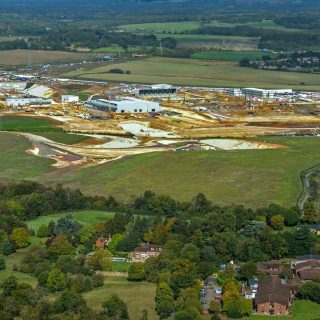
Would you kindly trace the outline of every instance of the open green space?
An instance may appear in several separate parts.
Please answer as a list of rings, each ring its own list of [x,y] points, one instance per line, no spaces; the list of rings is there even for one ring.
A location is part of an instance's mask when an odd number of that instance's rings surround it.
[[[209,60],[215,60],[234,61],[238,61],[238,62],[245,58],[247,58],[251,60],[256,59],[261,59],[265,54],[261,51],[229,51],[231,50],[226,51],[222,50],[212,50],[208,51],[205,51],[197,52],[192,55],[192,58],[196,59]]]
[[[18,116],[9,115],[7,116],[0,116],[0,131],[25,132],[30,133],[41,136],[59,143],[68,144],[74,144],[82,142],[89,139],[87,136],[65,133],[61,127],[59,127],[59,123],[51,119],[42,117]]]
[[[145,154],[107,163],[102,165],[85,169],[64,177],[63,181],[68,185],[81,188],[84,192],[94,195],[98,194],[105,195],[110,194],[121,200],[128,200],[133,195],[138,195],[147,190],[152,190],[159,194],[168,194],[177,200],[186,201],[191,200],[197,193],[202,192],[209,198],[218,204],[223,205],[233,203],[241,203],[250,207],[261,207],[272,203],[276,203],[288,207],[295,205],[302,189],[299,173],[303,170],[320,163],[320,141],[318,137],[274,137],[265,139],[266,141],[288,146],[288,149],[276,149],[210,152],[178,152]],[[54,175],[50,174],[50,182],[54,181]]]
[[[69,72],[64,74],[64,77],[73,78],[138,83],[167,83],[179,85],[204,86],[252,87],[271,88],[287,88],[307,90],[318,90],[320,85],[320,77],[316,74],[312,74],[289,72],[271,71],[240,67],[237,62],[217,61],[206,61],[194,59],[184,59],[153,57],[146,59],[108,65],[97,67],[92,69]],[[113,68],[117,68],[130,71],[132,74],[113,74],[107,72]]]
[[[112,278],[106,278],[104,287],[99,288],[95,289],[89,292],[84,294],[84,298],[85,298],[89,306],[97,310],[100,308],[102,303],[112,294],[116,294],[127,303],[129,315],[132,320],[140,320],[144,309],[148,310],[148,319],[153,320],[159,319],[158,318],[155,312],[155,304],[154,300],[155,294],[155,284],[151,283],[143,282],[135,283],[137,282],[129,282],[123,278],[119,281]]]
[[[320,163],[320,139],[316,137],[276,137],[262,138],[266,141],[288,146],[288,149],[244,150],[240,151],[221,151],[217,152],[207,151],[183,152],[153,153],[134,156],[92,167],[79,170],[71,171],[65,174],[60,170],[49,167],[53,161],[29,155],[25,151],[29,145],[27,140],[14,134],[0,133],[0,181],[30,179],[51,184],[61,183],[74,188],[80,188],[83,192],[93,195],[112,195],[121,200],[129,200],[132,196],[139,195],[146,190],[152,190],[160,194],[168,194],[177,200],[188,201],[199,192],[205,193],[207,197],[218,204],[241,203],[250,207],[262,207],[274,202],[287,207],[295,205],[302,189],[299,173]],[[99,222],[96,215],[89,216],[83,213],[88,219]],[[39,219],[48,219],[37,223],[48,223],[51,219],[50,215]]]
[[[253,316],[245,318],[245,320],[267,320],[271,318],[271,319],[276,320],[284,320],[288,319],[293,320],[319,320],[320,318],[320,304],[315,303],[313,302],[301,300],[301,301],[297,300],[296,302],[295,300],[292,310],[292,315],[287,317],[279,316]]]
[[[123,29],[123,30],[131,32],[156,33],[176,33],[183,32],[196,29],[200,27],[200,23],[195,21],[186,21],[182,22],[175,22],[155,23],[133,24],[120,26],[119,29]]]
[[[112,263],[112,271],[115,272],[128,272],[130,266],[130,262],[114,261]]]
[[[59,123],[52,120],[48,118],[41,117],[27,116],[23,116],[8,115],[0,117],[0,131],[9,131],[32,132],[49,132],[47,131],[54,132],[62,132],[62,128],[58,127]]]
[[[113,45],[111,46],[98,48],[98,49],[93,50],[93,52],[98,53],[125,53],[126,51],[123,47],[117,45]],[[127,50],[127,52],[132,53],[136,53],[149,51],[152,48],[149,46],[128,46]]]
[[[73,134],[68,133],[64,132],[32,132],[32,134],[38,135],[46,138],[59,143],[70,145],[76,144],[87,140],[89,139],[88,136]]]
[[[66,216],[69,212],[73,216],[75,220],[82,224],[86,225],[91,224],[95,224],[109,220],[113,218],[114,213],[102,211],[94,210],[85,210],[79,211],[74,212],[74,211],[59,213],[50,214],[50,215],[41,216],[34,220],[28,221],[28,227],[36,231],[42,225],[48,225],[52,221],[56,222],[61,218]]]
[[[25,138],[15,133],[5,133],[1,132],[0,135],[0,180],[5,181],[12,180],[16,180],[31,179],[44,173],[49,172],[54,169],[50,166],[55,162],[49,159],[37,157],[27,153],[26,150],[31,147],[31,143]]]
[[[0,257],[4,258],[6,263],[6,269],[0,271],[0,283],[12,275],[16,277],[19,282],[27,283],[33,286],[36,286],[37,282],[36,278],[30,275],[23,273],[15,271],[14,272],[14,267],[19,265],[24,254],[26,250],[27,249],[21,249],[17,251],[17,252],[6,257],[0,255]]]

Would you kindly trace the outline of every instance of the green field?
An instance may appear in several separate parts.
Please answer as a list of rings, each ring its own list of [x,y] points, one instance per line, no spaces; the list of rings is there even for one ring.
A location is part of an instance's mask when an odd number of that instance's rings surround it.
[[[14,180],[31,179],[42,174],[49,172],[54,169],[50,166],[55,162],[53,160],[37,157],[26,153],[26,151],[31,145],[29,141],[25,138],[16,134],[12,133],[0,133],[0,180],[4,181],[9,180]]]
[[[213,50],[209,51],[203,51],[194,53],[191,57],[195,59],[208,60],[215,60],[234,61],[238,61],[238,62],[245,58],[249,58],[251,60],[256,59],[260,59],[265,55],[263,52],[259,51],[233,51],[227,50],[229,51],[217,50]]]
[[[156,153],[139,155],[64,174],[61,170],[50,168],[51,160],[35,157],[24,153],[28,146],[27,140],[12,134],[0,133],[0,180],[12,180],[31,179],[50,184],[63,183],[67,186],[79,188],[86,193],[93,195],[112,195],[121,200],[128,200],[134,195],[139,195],[149,189],[161,194],[168,194],[178,200],[187,201],[199,192],[203,192],[212,200],[218,204],[241,203],[251,207],[259,207],[267,205],[273,202],[286,206],[294,206],[302,189],[299,175],[301,171],[320,163],[320,141],[318,137],[276,137],[264,138],[268,141],[288,146],[288,149],[248,150],[230,152],[226,151],[212,152],[208,151]]]
[[[155,312],[155,304],[154,300],[155,292],[155,284],[144,282],[137,283],[133,282],[128,282],[125,278],[123,279],[106,278],[104,287],[98,288],[84,294],[84,298],[85,298],[89,306],[95,309],[100,309],[102,303],[112,294],[116,294],[127,303],[130,317],[133,320],[140,320],[141,318],[143,309],[146,309],[148,312],[148,319],[153,320],[159,319],[158,318]]]
[[[48,118],[42,118],[31,116],[24,116],[4,115],[0,117],[0,131],[9,131],[32,132],[62,132],[62,128],[58,127],[59,123],[52,120]]]
[[[52,221],[56,222],[61,218],[66,216],[69,213],[71,213],[75,220],[84,225],[95,224],[112,219],[114,215],[114,213],[95,210],[85,210],[83,211],[73,211],[61,213],[57,213],[38,217],[37,219],[29,221],[27,222],[28,227],[36,231],[42,225],[48,225]]]
[[[60,123],[48,118],[25,116],[13,116],[0,116],[0,131],[25,132],[30,133],[41,136],[59,143],[70,144],[68,145],[79,143],[89,139],[88,137],[74,134],[70,134],[63,132],[61,127],[58,127]]]
[[[234,62],[218,61],[206,61],[194,59],[187,59],[167,58],[154,57],[146,59],[114,64],[98,67],[84,71],[75,71],[66,73],[62,76],[73,78],[99,80],[138,83],[166,83],[179,85],[206,86],[212,87],[216,86],[241,87],[280,88],[286,88],[310,90],[318,90],[320,85],[320,77],[316,74],[310,74],[290,72],[270,71],[239,67],[238,63]],[[119,68],[123,70],[129,70],[132,74],[112,74],[107,72],[113,68]],[[302,81],[306,85],[301,85]]]
[[[191,21],[187,21],[183,22],[176,22],[156,23],[134,24],[120,26],[119,28],[125,30],[125,31],[143,33],[176,33],[183,32],[196,29],[200,27],[200,23],[199,22]]]
[[[320,304],[315,303],[308,301],[302,301],[296,300],[298,301],[295,301],[293,306],[292,315],[287,317],[279,316],[271,316],[273,317],[267,316],[253,316],[245,318],[245,320],[266,320],[270,319],[277,320],[310,320],[319,320],[320,318]]]
[[[130,265],[130,263],[129,262],[125,262],[113,261],[112,264],[112,271],[115,272],[128,272]]]
[[[26,250],[27,249],[21,249],[17,251],[17,252],[6,257],[0,255],[0,257],[4,258],[6,262],[6,269],[0,271],[0,283],[10,276],[14,275],[20,283],[21,282],[27,283],[33,286],[36,286],[37,282],[36,278],[27,274],[19,272],[13,270],[14,265],[19,265],[24,254]]]
[[[117,53],[115,54],[125,53],[125,51],[123,47],[116,45],[111,45],[113,46],[106,47],[102,47],[94,50],[93,52],[98,53]],[[152,48],[148,46],[128,46],[128,48],[127,52],[132,53],[136,53],[149,51]]]

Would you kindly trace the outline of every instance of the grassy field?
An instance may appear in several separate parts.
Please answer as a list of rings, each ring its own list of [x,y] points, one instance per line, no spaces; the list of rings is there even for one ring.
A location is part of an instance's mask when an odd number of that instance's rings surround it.
[[[129,262],[113,261],[112,264],[112,271],[115,272],[128,272],[130,265],[130,263]]]
[[[52,63],[52,62],[65,61],[77,60],[88,57],[88,54],[71,52],[57,51],[28,50],[18,49],[20,50],[6,50],[0,51],[0,65],[21,65],[33,63],[33,64]]]
[[[169,194],[177,200],[188,201],[199,192],[203,192],[212,200],[218,204],[241,203],[253,207],[259,207],[267,205],[273,202],[286,206],[294,206],[302,189],[299,175],[301,171],[318,164],[320,160],[320,141],[318,137],[279,137],[265,138],[265,141],[286,145],[289,149],[249,150],[230,152],[226,151],[212,152],[203,151],[197,152],[155,153],[139,155],[69,173],[64,175],[50,167],[51,160],[35,157],[24,153],[29,144],[26,139],[12,134],[0,133],[0,180],[12,180],[31,179],[52,184],[61,182],[68,186],[78,188],[89,194],[112,195],[121,200],[128,200],[134,195],[138,195],[149,189],[161,194]]]
[[[133,320],[140,320],[141,318],[143,309],[146,309],[148,312],[148,319],[153,320],[159,319],[158,318],[155,312],[155,304],[154,300],[155,292],[155,284],[145,282],[137,283],[133,282],[129,282],[125,279],[120,279],[106,278],[104,287],[98,288],[84,294],[84,298],[85,298],[89,306],[95,309],[100,309],[102,303],[112,294],[116,294],[127,303],[130,317]]]
[[[4,115],[0,117],[0,131],[9,131],[32,132],[62,132],[62,128],[58,127],[59,123],[53,120],[48,118],[28,116],[22,116]]]
[[[293,320],[319,320],[320,318],[320,304],[315,303],[308,301],[298,301],[298,300],[294,302],[294,304],[291,317],[264,316],[253,316],[245,318],[245,320],[266,320],[270,319],[277,320],[284,320],[288,319]]]
[[[6,269],[0,271],[0,283],[7,278],[12,275],[16,277],[19,282],[27,283],[35,287],[37,283],[37,279],[34,277],[20,272],[14,271],[13,270],[14,265],[19,265],[20,262],[26,249],[21,249],[17,251],[17,252],[6,257],[2,256],[5,259],[6,263]]]
[[[289,72],[270,71],[239,67],[238,63],[234,62],[218,61],[206,61],[194,59],[181,59],[153,57],[145,59],[103,66],[83,71],[75,71],[64,74],[65,77],[71,77],[83,79],[101,80],[127,82],[140,83],[167,83],[179,85],[204,86],[252,87],[271,88],[284,88],[289,87],[295,89],[314,90],[318,90],[320,85],[320,75]],[[125,70],[129,70],[132,74],[112,74],[107,72],[112,68],[119,68]],[[303,81],[306,85],[300,85]]]
[[[99,48],[94,50],[93,52],[98,53],[125,53],[125,51],[123,47],[116,45],[111,45],[113,46]],[[128,48],[127,52],[132,53],[136,53],[149,51],[151,48],[152,47],[144,46],[128,46]]]
[[[33,228],[36,232],[41,225],[47,225],[51,221],[57,221],[61,218],[66,216],[66,214],[71,213],[75,220],[84,225],[95,224],[112,219],[114,215],[114,213],[95,210],[85,210],[83,211],[73,211],[61,213],[57,213],[44,216],[41,216],[34,220],[32,220],[27,223],[29,228]]]
[[[197,52],[192,55],[192,58],[196,59],[207,60],[217,60],[232,61],[236,61],[238,62],[245,58],[249,58],[250,60],[255,59],[260,59],[265,55],[263,52],[259,51],[233,51],[227,50],[229,51],[219,50],[212,50],[210,51],[205,51]]]
[[[320,141],[318,137],[273,137],[264,140],[288,146],[288,149],[250,150],[231,152],[226,151],[216,152],[185,152],[144,154],[85,169],[64,177],[63,181],[68,185],[82,188],[82,190],[90,194],[111,194],[122,200],[128,200],[133,195],[138,195],[147,190],[152,190],[160,194],[169,194],[177,200],[188,201],[199,192],[203,192],[217,204],[240,203],[253,207],[260,207],[274,202],[286,206],[294,206],[302,189],[299,173],[303,170],[319,163],[320,149]],[[50,183],[54,182],[54,175],[50,175]],[[57,178],[62,179],[58,173]]]
[[[156,33],[176,33],[183,32],[196,29],[200,27],[200,23],[195,21],[187,21],[183,22],[176,22],[156,23],[134,24],[120,26],[119,28],[129,32]]]
[[[25,138],[16,134],[10,133],[0,133],[0,180],[4,181],[9,180],[14,180],[31,179],[42,174],[54,170],[51,166],[54,162],[53,160],[37,157],[26,153],[26,150],[31,146],[29,141]]]
[[[1,116],[0,121],[0,131],[26,132],[42,136],[49,139],[59,143],[70,144],[68,145],[79,143],[89,139],[88,137],[74,134],[70,134],[63,132],[61,127],[58,127],[59,123],[49,118],[24,116],[13,116]]]

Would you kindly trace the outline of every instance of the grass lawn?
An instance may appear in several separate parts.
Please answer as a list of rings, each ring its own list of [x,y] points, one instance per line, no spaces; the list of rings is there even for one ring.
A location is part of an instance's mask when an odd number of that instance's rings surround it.
[[[47,131],[54,132],[62,132],[62,128],[58,127],[59,123],[49,118],[28,116],[4,115],[6,116],[0,116],[0,131],[10,131],[33,132],[49,132]]]
[[[128,262],[117,261],[113,261],[112,264],[112,271],[115,272],[128,272],[130,265],[130,263]]]
[[[106,278],[104,287],[98,288],[84,294],[84,298],[85,298],[89,306],[95,309],[100,309],[103,302],[108,299],[111,294],[116,294],[127,303],[128,307],[129,315],[132,320],[140,320],[141,318],[143,309],[146,309],[148,312],[148,319],[153,320],[159,319],[158,318],[155,312],[155,304],[154,300],[155,294],[155,284],[144,282],[137,283],[133,282],[129,282],[125,279],[117,280],[113,280],[113,278]]]
[[[29,221],[27,222],[28,227],[34,229],[36,232],[40,226],[44,224],[47,225],[51,221],[57,221],[61,218],[66,216],[69,212],[73,215],[74,219],[80,223],[85,225],[98,223],[112,219],[114,215],[114,213],[95,210],[85,210],[81,211],[73,211],[61,213],[57,213],[38,217],[37,219]]]
[[[233,51],[214,50],[210,51],[205,51],[197,52],[192,55],[192,58],[196,59],[209,60],[215,60],[234,61],[238,61],[238,62],[244,58],[249,58],[250,60],[255,59],[260,59],[265,55],[263,52],[259,51]]]
[[[320,318],[320,304],[315,303],[308,301],[300,301],[296,300],[294,304],[292,312],[292,316],[288,317],[266,316],[253,316],[245,318],[245,320],[266,320],[270,319],[277,320],[284,320],[288,319],[293,320],[319,320]]]
[[[207,86],[211,87],[215,86],[244,87],[279,88],[287,88],[311,90],[318,90],[320,85],[320,79],[319,75],[290,72],[270,71],[239,67],[238,62],[216,61],[206,61],[194,59],[162,58],[160,57],[154,57],[145,59],[97,67],[83,71],[74,71],[66,73],[63,76],[70,78],[101,80],[140,83],[163,83],[198,86]],[[118,68],[124,70],[129,70],[132,74],[113,74],[107,72],[113,68]],[[306,85],[300,85],[303,81]]]

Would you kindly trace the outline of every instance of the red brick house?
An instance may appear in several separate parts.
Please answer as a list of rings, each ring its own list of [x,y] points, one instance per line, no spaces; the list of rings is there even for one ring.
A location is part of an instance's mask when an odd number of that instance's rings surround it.
[[[142,246],[136,248],[132,253],[131,255],[133,263],[134,262],[144,262],[149,258],[158,256],[162,252],[163,246],[159,245],[155,245],[150,244]]]
[[[96,248],[103,248],[107,247],[110,243],[112,239],[110,235],[108,238],[101,237],[96,240],[95,245]]]
[[[288,315],[290,306],[291,306],[292,294],[289,286],[282,283],[280,278],[276,276],[273,276],[268,278],[260,280],[259,283],[258,290],[255,297],[255,304],[256,312],[260,314],[269,315],[282,315],[280,316]]]

